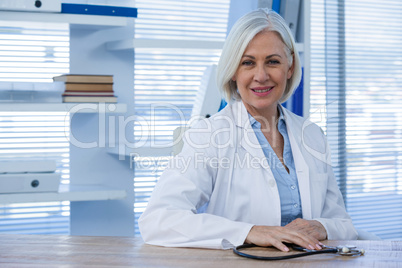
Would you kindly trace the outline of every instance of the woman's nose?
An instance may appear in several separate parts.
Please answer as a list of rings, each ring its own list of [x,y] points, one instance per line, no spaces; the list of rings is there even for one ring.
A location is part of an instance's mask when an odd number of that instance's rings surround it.
[[[268,71],[266,70],[265,66],[257,66],[255,69],[254,80],[258,82],[265,82],[269,77]]]

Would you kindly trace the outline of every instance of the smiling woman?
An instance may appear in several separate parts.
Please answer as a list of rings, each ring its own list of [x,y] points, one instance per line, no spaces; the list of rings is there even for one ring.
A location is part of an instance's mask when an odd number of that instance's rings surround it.
[[[277,105],[284,94],[287,84],[287,80],[291,78],[293,73],[293,64],[292,55],[289,60],[286,51],[286,47],[278,35],[274,32],[264,30],[258,34],[251,40],[244,53],[241,59],[241,63],[232,79],[236,84],[241,98],[249,113],[254,117],[258,116],[268,118],[272,118],[275,120],[277,112]]]
[[[283,251],[290,251],[284,243],[293,243],[309,249],[321,249],[321,239],[354,239],[358,236],[347,213],[329,161],[329,152],[325,137],[317,126],[295,115],[281,106],[280,102],[286,100],[292,93],[300,81],[301,69],[293,37],[284,20],[272,10],[259,9],[245,15],[235,23],[225,43],[217,70],[217,78],[220,89],[224,91],[228,105],[218,113],[201,121],[184,134],[182,152],[172,160],[158,182],[146,209],[139,221],[140,231],[145,242],[156,245],[184,247],[200,247],[226,249],[247,243],[263,246],[273,246]],[[310,153],[312,143],[319,152],[324,152],[324,157],[319,159]],[[184,159],[188,165],[180,167],[171,164],[180,159]],[[225,165],[213,164],[207,159],[225,160]],[[260,163],[281,163],[277,165],[254,165]]]
[[[292,76],[294,68],[293,57],[277,33],[268,30],[264,30],[259,33],[251,40],[243,54],[240,64],[232,80],[236,83],[238,92],[244,105],[251,116],[257,119],[261,126],[261,130],[282,163],[289,172],[283,160],[283,138],[279,131],[275,131],[275,127],[278,115],[278,104],[285,93],[287,82]]]
[[[285,53],[288,65],[293,67],[293,73],[286,84],[285,93],[282,97],[281,102],[285,101],[293,94],[293,90],[299,85],[302,76],[300,58],[295,43],[294,39],[290,30],[286,25],[282,24],[282,18],[274,12],[269,19],[269,23],[266,19],[258,17],[253,18],[241,17],[238,22],[239,27],[232,30],[229,34],[226,41],[220,58],[220,62],[225,62],[225,65],[220,64],[217,69],[218,77],[218,81],[217,81],[219,88],[223,89],[227,99],[240,99],[236,84],[232,79],[239,65],[244,52],[251,41],[256,35],[264,30],[276,33],[280,41],[282,41],[284,51],[280,53]],[[247,24],[252,24],[257,25],[251,30],[247,29]]]

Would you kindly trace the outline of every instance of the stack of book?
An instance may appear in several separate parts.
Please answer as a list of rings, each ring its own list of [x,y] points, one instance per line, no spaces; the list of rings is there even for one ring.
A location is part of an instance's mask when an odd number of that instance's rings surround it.
[[[64,82],[65,89],[62,95],[63,98],[63,102],[103,102],[116,103],[118,98],[114,95],[113,86],[113,75],[86,75],[68,74],[58,76],[52,78],[56,82]]]

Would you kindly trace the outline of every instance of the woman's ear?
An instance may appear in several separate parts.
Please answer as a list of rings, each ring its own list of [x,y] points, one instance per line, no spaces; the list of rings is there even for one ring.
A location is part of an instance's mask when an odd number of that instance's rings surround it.
[[[235,82],[236,81],[236,77],[237,76],[233,75],[231,80]]]
[[[289,69],[287,75],[287,79],[290,79],[292,76],[294,71],[294,67],[295,63],[294,55],[292,52],[292,56],[293,60],[292,59],[292,64]]]

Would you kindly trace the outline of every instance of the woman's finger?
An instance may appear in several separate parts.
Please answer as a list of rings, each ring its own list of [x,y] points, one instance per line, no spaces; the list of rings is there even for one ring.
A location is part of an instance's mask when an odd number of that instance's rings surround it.
[[[319,241],[312,236],[309,235],[290,228],[279,227],[265,226],[254,226],[250,231],[248,237],[247,235],[246,243],[252,243],[261,246],[273,246],[277,248],[282,251],[290,251],[283,243],[284,242],[296,244],[303,247],[311,249],[322,249],[319,245]]]
[[[292,230],[284,228],[287,231],[283,233],[284,241],[290,243],[298,245],[305,248],[315,250],[313,249],[318,250],[322,249],[320,245],[319,246],[319,241],[312,236]]]

